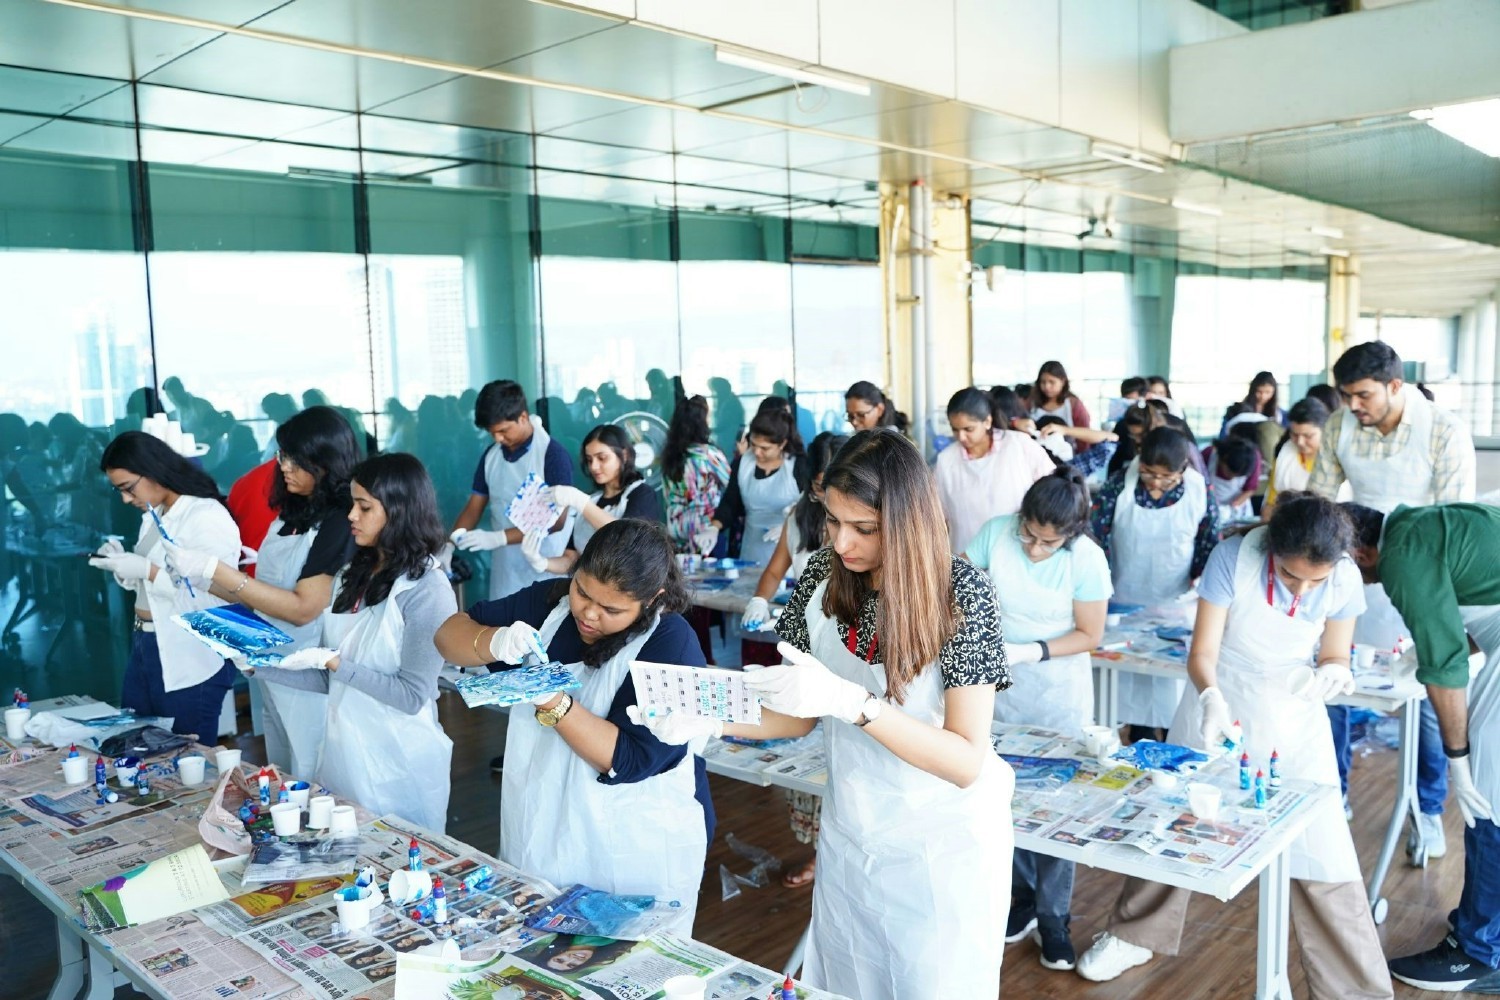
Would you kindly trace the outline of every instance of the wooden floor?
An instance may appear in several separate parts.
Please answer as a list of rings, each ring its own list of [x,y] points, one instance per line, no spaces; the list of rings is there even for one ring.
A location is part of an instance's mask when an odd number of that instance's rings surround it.
[[[1198,896],[1191,907],[1180,958],[1160,958],[1107,984],[1089,984],[1074,973],[1044,970],[1037,961],[1037,948],[1025,941],[1006,952],[1002,996],[1096,1000],[1145,996],[1172,998],[1252,996],[1255,956],[1256,897],[1252,887],[1229,905]],[[737,898],[721,901],[719,864],[745,874],[750,866],[724,847],[726,833],[770,851],[793,865],[809,854],[790,834],[782,793],[716,777],[712,778],[720,832],[710,850],[697,918],[697,938],[773,969],[784,965],[809,916],[811,889],[745,888]],[[449,833],[482,849],[494,852],[498,843],[500,777],[489,771],[489,759],[503,751],[503,718],[494,712],[466,710],[456,696],[445,695],[440,706],[442,721],[455,744]],[[1447,815],[1449,855],[1423,870],[1409,868],[1401,852],[1385,885],[1391,913],[1380,931],[1388,956],[1424,949],[1439,939],[1448,912],[1456,903],[1462,880],[1462,825],[1454,808]],[[0,960],[8,975],[1,992],[7,1000],[38,1000],[45,997],[56,969],[55,936],[29,895],[8,879],[0,880]],[[1371,868],[1388,816],[1396,770],[1396,753],[1384,749],[1356,758],[1353,774],[1354,831],[1363,866]],[[1121,880],[1117,875],[1080,868],[1073,902],[1075,947],[1082,953],[1101,929]],[[1307,995],[1294,942],[1291,982],[1298,998]],[[246,760],[260,759],[260,739],[241,737]],[[1435,998],[1441,995],[1397,985],[1397,998]],[[122,989],[121,998],[141,995]]]

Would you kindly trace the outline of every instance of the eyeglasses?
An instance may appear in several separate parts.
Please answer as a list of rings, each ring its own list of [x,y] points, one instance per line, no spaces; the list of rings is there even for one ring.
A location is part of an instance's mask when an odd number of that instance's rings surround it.
[[[867,422],[876,410],[872,407],[861,411],[857,411],[851,410],[847,412],[846,419],[849,423],[857,425]]]
[[[127,485],[112,484],[113,488],[120,494],[125,495],[135,496],[135,489],[145,476],[138,476],[134,481]]]
[[[293,458],[282,451],[278,450],[275,455],[275,459],[279,467],[292,470],[298,470],[302,468]]]
[[[1139,479],[1143,482],[1154,484],[1160,487],[1170,488],[1181,482],[1183,478],[1183,472],[1164,474],[1140,470]]]
[[[1048,541],[1037,538],[1023,527],[1017,526],[1018,537],[1024,547],[1035,547],[1047,552],[1054,553],[1068,544],[1069,539],[1061,538],[1054,541]]]

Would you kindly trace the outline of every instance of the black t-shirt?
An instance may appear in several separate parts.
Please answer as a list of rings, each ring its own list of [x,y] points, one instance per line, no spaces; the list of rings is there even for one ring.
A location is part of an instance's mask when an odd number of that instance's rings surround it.
[[[336,508],[327,513],[321,522],[299,575],[299,580],[322,575],[334,575],[348,563],[355,553],[356,547],[349,523],[347,510]],[[301,534],[283,525],[280,534],[285,535]]]
[[[622,510],[618,508],[623,492],[615,497],[601,497],[596,503],[600,508],[613,514],[619,518],[630,518],[660,523],[664,523],[665,517],[661,500],[656,490],[648,483],[640,482],[631,492]]]

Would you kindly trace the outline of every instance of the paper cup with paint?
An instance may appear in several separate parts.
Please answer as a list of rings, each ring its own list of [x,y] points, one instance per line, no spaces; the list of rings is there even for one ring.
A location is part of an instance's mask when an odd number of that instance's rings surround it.
[[[311,790],[309,783],[304,781],[294,781],[287,784],[289,800],[298,806],[299,810],[306,810],[309,805]]]
[[[18,742],[26,738],[25,726],[31,715],[31,710],[27,708],[12,708],[5,710],[4,717],[7,738],[13,742]]]
[[[332,796],[322,795],[309,798],[308,803],[308,815],[307,826],[311,829],[326,829],[330,826],[335,805],[335,800]]]
[[[1197,782],[1188,784],[1186,789],[1191,812],[1198,819],[1208,822],[1214,822],[1218,817],[1223,793],[1217,786]]]
[[[331,810],[328,828],[331,836],[335,838],[346,838],[358,836],[358,826],[354,806],[336,806]]]
[[[394,905],[403,906],[418,902],[430,895],[432,890],[432,875],[425,871],[414,872],[407,869],[395,869],[391,874],[389,885],[391,901]]]
[[[287,802],[274,804],[270,810],[275,834],[279,837],[293,836],[301,831],[301,810],[294,803]]]
[[[66,783],[70,785],[79,785],[86,784],[89,780],[89,772],[92,765],[92,759],[82,756],[67,757],[62,760],[62,769]]]
[[[130,757],[117,757],[113,762],[115,777],[121,786],[134,790],[136,779],[141,763],[140,758]]]
[[[242,755],[241,750],[229,748],[219,748],[215,754],[215,767],[221,776],[226,773],[236,769],[240,766]]]
[[[372,913],[382,900],[376,891],[369,887],[352,887],[342,891],[336,901],[336,910],[339,922],[345,932],[360,931],[370,923]]]
[[[663,982],[664,1000],[704,1000],[706,993],[706,981],[693,976],[674,976]]]
[[[195,754],[178,757],[177,764],[180,779],[185,786],[196,786],[204,783],[206,768],[206,757]]]

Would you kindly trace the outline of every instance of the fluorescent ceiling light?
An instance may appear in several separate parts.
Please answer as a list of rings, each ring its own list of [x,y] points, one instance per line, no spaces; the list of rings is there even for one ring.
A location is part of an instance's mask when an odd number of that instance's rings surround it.
[[[1317,252],[1319,255],[1343,258],[1347,258],[1351,256],[1351,251],[1326,246],[1322,246]]]
[[[1422,121],[1441,132],[1489,156],[1500,158],[1500,98],[1496,98],[1410,112],[1411,117]]]
[[[771,75],[780,76],[803,83],[819,86],[867,97],[871,91],[869,83],[861,80],[834,75],[823,71],[807,69],[792,63],[785,63],[723,47],[715,46],[716,59],[722,63]]]
[[[1309,233],[1331,239],[1342,239],[1344,236],[1344,231],[1338,227],[1312,226],[1307,229]]]
[[[1223,210],[1215,206],[1202,204],[1178,198],[1173,198],[1169,201],[1171,206],[1177,209],[1213,217],[1223,217]]]
[[[1155,157],[1137,150],[1095,142],[1091,144],[1090,150],[1091,156],[1154,173],[1163,173],[1165,169],[1163,162]]]

